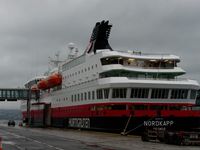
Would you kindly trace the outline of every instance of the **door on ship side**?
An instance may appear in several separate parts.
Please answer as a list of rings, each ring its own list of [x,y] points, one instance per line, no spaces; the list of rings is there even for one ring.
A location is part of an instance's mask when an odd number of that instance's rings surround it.
[[[47,126],[51,126],[51,104],[45,104],[44,109],[44,126],[49,127]]]

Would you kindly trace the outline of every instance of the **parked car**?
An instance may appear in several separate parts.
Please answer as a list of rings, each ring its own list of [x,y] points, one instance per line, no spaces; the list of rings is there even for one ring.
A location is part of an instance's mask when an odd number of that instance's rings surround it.
[[[22,127],[23,125],[23,123],[21,122],[19,122],[19,126]]]
[[[13,126],[14,128],[15,124],[15,121],[13,120],[9,120],[8,122],[8,126]]]

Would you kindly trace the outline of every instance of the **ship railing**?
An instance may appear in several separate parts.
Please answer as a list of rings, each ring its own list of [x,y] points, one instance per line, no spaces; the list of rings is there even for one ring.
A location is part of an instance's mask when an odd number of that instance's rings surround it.
[[[144,64],[130,64],[122,63],[124,64],[120,63],[111,64],[113,63],[106,63],[108,64],[103,64],[104,66],[113,65],[111,66],[116,65],[121,65],[125,67],[131,68],[135,68],[139,69],[137,68],[144,69],[170,69],[181,68],[174,65],[172,66],[148,66]]]
[[[143,77],[126,77],[129,79],[144,80],[157,80],[170,81],[187,81],[191,80],[187,78],[173,78],[175,79],[167,78],[160,78],[156,77],[158,78]]]
[[[118,52],[124,53],[128,53],[134,55],[139,55],[152,56],[171,56],[171,54],[165,53],[145,53],[138,51],[131,50],[129,51],[115,50]]]
[[[135,68],[148,69],[173,69],[177,66],[165,67],[158,66],[158,67],[149,66],[135,65],[130,65],[132,64],[128,65],[128,64],[123,66],[132,68],[134,67]]]

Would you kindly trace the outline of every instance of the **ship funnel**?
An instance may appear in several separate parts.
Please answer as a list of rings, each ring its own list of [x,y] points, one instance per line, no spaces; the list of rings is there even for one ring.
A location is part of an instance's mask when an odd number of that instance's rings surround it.
[[[87,47],[85,52],[87,53],[91,53],[92,52],[96,53],[96,50],[99,49],[108,49],[112,50],[111,46],[109,45],[108,40],[110,33],[110,32],[112,25],[109,24],[109,21],[104,21],[104,20],[101,22],[97,22],[93,30],[89,43],[88,47]]]

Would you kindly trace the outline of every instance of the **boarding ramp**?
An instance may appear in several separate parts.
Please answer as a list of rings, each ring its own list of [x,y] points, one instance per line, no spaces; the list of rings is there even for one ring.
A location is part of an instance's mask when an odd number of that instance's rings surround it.
[[[30,89],[22,88],[0,88],[0,101],[10,101],[25,100],[29,100],[31,98],[31,94]]]

